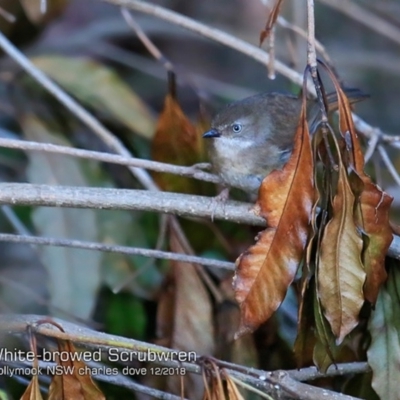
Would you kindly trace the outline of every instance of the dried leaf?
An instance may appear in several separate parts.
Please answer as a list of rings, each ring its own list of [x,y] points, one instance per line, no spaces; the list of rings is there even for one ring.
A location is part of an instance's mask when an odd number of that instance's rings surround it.
[[[376,304],[375,309],[372,313],[368,328],[371,335],[371,343],[367,353],[368,358],[368,362],[373,372],[372,386],[381,399],[390,400],[396,400],[400,399],[400,380],[398,379],[400,372],[400,325],[399,321],[400,309],[400,270],[398,264],[390,266],[388,282],[381,288]]]
[[[41,0],[19,0],[22,6],[26,15],[30,21],[36,24],[41,24],[55,18],[62,13],[68,4],[68,0],[46,0],[46,12],[41,11]]]
[[[354,222],[353,214],[355,199],[349,184],[344,165],[341,163],[339,167],[339,175],[337,191],[333,201],[333,217],[326,225],[321,244],[318,271],[318,293],[326,317],[338,342],[341,343],[346,335],[358,324],[358,315],[364,301],[363,290],[366,275],[361,260],[361,253],[363,244]]]
[[[20,400],[43,400],[40,390],[39,377],[39,373],[37,373],[32,376],[31,381],[21,397]],[[28,329],[29,335],[30,347],[30,351],[34,353],[35,357],[33,363],[33,369],[37,372],[39,371],[38,359],[37,354],[37,344],[36,337],[32,331],[30,327]],[[1,394],[0,399],[2,399]]]
[[[366,299],[373,304],[375,303],[380,287],[387,277],[385,267],[385,257],[388,249],[393,239],[392,232],[389,221],[389,211],[393,198],[383,191],[380,187],[373,183],[369,176],[364,173],[364,158],[354,125],[349,101],[338,82],[334,79],[334,83],[338,94],[339,113],[340,121],[340,130],[343,136],[350,135],[351,139],[352,160],[355,171],[364,183],[364,188],[359,199],[359,208],[356,213],[356,223],[368,237],[368,241],[365,242],[365,248],[363,252],[362,259],[367,275],[364,287],[364,294]]]
[[[63,373],[55,373],[50,384],[48,400],[105,400],[105,396],[103,394],[93,381],[89,372],[89,369],[83,361],[79,360],[77,356],[78,352],[70,341],[64,340],[57,340],[59,354],[63,354],[61,358],[57,356],[57,365],[61,367]]]
[[[160,299],[157,320],[157,336],[164,339],[163,344],[175,349],[186,351],[192,351],[204,355],[213,354],[214,348],[213,313],[211,302],[203,283],[199,277],[195,266],[189,263],[173,262],[171,267],[170,284]],[[197,399],[202,396],[204,387],[201,377],[190,374],[185,377],[185,396],[192,399]],[[167,382],[167,388],[175,393],[180,393],[180,376],[169,376]],[[171,252],[184,253],[183,249],[175,235],[171,233]]]
[[[38,375],[34,375],[31,380],[28,386],[21,397],[20,400],[43,400],[43,398],[40,392],[40,387],[38,379]]]
[[[186,116],[175,98],[169,93],[165,99],[164,106],[158,121],[152,145],[152,160],[180,165],[191,165],[201,160],[202,146],[201,136],[197,132],[196,128]],[[162,189],[170,191],[181,192],[195,192],[196,186],[192,179],[158,173],[154,175],[156,181]]]
[[[279,15],[280,10],[282,3],[283,0],[276,0],[276,1],[270,13],[265,27],[260,33],[260,45],[259,43],[260,47],[263,43],[269,36],[273,27],[274,26]]]
[[[315,322],[316,334],[315,332],[316,340],[313,352],[313,362],[322,373],[326,372],[330,365],[335,362],[338,352],[338,348],[335,344],[335,339],[330,328],[328,323],[324,317],[318,297],[318,295],[315,284],[312,287],[314,293],[313,300],[313,311]],[[317,271],[316,280],[318,279],[318,273]]]
[[[298,314],[298,331],[293,350],[296,360],[298,368],[308,365],[312,363],[312,355],[316,340],[316,331],[314,315],[314,307],[313,300],[314,292],[311,287],[315,285],[314,280],[310,281],[303,279],[302,281],[301,296]]]
[[[249,334],[243,336],[236,340],[234,338],[240,322],[240,310],[234,299],[234,294],[232,286],[232,278],[229,274],[221,283],[219,287],[225,299],[217,305],[215,320],[216,330],[216,347],[215,356],[220,359],[238,364],[256,368],[258,367],[258,357],[254,339],[254,335]]]
[[[236,263],[237,267],[234,283],[235,296],[241,308],[241,325],[237,335],[253,331],[262,323],[267,320],[280,305],[284,298],[289,285],[293,280],[302,257],[309,230],[310,217],[315,195],[313,172],[313,161],[309,133],[305,113],[305,105],[303,104],[299,125],[296,133],[294,150],[288,162],[282,170],[274,171],[263,180],[260,190],[258,204],[262,214],[270,227],[258,235],[257,243],[239,257]]]
[[[244,398],[237,387],[236,383],[231,379],[228,373],[224,374],[227,384],[227,388],[228,392],[229,400],[244,400]]]

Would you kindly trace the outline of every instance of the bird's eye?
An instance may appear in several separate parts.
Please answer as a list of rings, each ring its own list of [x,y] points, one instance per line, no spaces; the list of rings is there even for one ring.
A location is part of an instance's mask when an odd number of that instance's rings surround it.
[[[238,133],[242,130],[242,125],[240,124],[233,124],[232,127],[233,132]]]

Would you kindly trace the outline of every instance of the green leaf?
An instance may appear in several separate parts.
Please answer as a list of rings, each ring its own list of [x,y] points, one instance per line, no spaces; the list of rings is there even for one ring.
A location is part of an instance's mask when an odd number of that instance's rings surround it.
[[[155,124],[154,120],[145,104],[119,76],[113,70],[87,58],[82,57],[78,58],[58,56],[33,57],[32,62],[85,105],[90,107],[101,113],[107,112],[118,121],[142,136],[149,138],[153,136],[155,128]]]
[[[81,318],[88,318],[93,310],[101,280],[100,272],[101,256],[100,252],[78,249],[47,246],[40,248],[43,263],[49,275],[50,304]],[[33,213],[33,220],[37,233],[43,236],[74,239],[88,241],[96,241],[98,230],[95,211],[88,209],[73,209],[57,207],[58,208],[37,208]],[[56,154],[31,152],[29,156],[28,178],[30,183],[58,185],[87,186],[80,164],[76,159]],[[46,124],[32,115],[25,115],[20,121],[27,139],[30,140],[68,146],[67,141],[53,135]],[[54,310],[54,314],[62,316],[58,311]]]

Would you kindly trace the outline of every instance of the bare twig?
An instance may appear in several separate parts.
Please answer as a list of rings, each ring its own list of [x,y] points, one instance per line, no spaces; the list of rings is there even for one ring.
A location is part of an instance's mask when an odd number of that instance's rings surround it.
[[[215,28],[210,27],[162,7],[139,0],[100,0],[108,3],[121,6],[151,15],[187,29],[215,41],[232,48],[254,59],[267,67],[269,62],[269,57],[267,53],[257,47]],[[275,61],[275,70],[296,84],[301,86],[303,81],[303,76],[296,71],[290,68],[278,60]],[[353,115],[354,122],[357,130],[366,137],[370,139],[377,131],[378,128],[372,127],[358,116]],[[396,148],[400,148],[400,137],[382,133],[380,137],[383,142],[389,143]],[[313,94],[311,89],[310,94]]]
[[[367,163],[371,158],[374,154],[375,152],[380,139],[379,132],[372,136],[372,137],[369,141],[367,149],[364,156],[365,163]]]
[[[45,14],[47,11],[47,0],[41,0],[40,3],[40,10],[42,14]]]
[[[0,147],[3,147],[28,151],[41,151],[45,152],[69,155],[75,157],[83,158],[93,160],[141,168],[159,172],[169,173],[182,176],[195,178],[196,179],[216,183],[220,183],[220,179],[215,175],[201,171],[196,165],[187,167],[163,163],[155,161],[142,159],[114,154],[80,149],[47,143],[41,143],[21,140],[0,138]]]
[[[388,155],[386,150],[382,145],[378,145],[377,147],[379,154],[387,168],[392,177],[399,186],[400,186],[400,177]]]
[[[317,69],[317,61],[315,41],[315,27],[314,4],[314,0],[307,0],[307,15],[308,23],[307,21],[308,26],[307,45],[307,64],[313,69]]]
[[[16,19],[16,17],[12,14],[7,11],[2,7],[0,7],[0,16],[4,18],[7,22],[11,23],[15,23]]]
[[[395,26],[386,20],[380,17],[375,13],[370,12],[363,7],[353,1],[345,0],[318,0],[322,3],[341,12],[378,33],[384,36],[398,44],[400,44],[400,30]]]
[[[263,227],[265,226],[265,220],[257,215],[251,204],[232,201],[227,201],[223,208],[215,209],[212,197],[199,196],[166,192],[149,193],[149,191],[135,190],[71,187],[10,183],[0,183],[0,204],[19,205],[25,205],[103,209],[140,210],[174,214],[189,217],[198,217],[210,219],[213,214],[214,218],[241,224],[245,224]],[[394,239],[388,251],[389,256],[400,260],[400,239],[397,235]]]
[[[127,8],[122,7],[121,10],[122,15],[126,22],[130,27],[136,34],[152,56],[163,65],[164,68],[168,71],[174,71],[174,66],[160,51],[149,38],[140,26],[133,17]]]
[[[156,250],[115,245],[111,245],[93,242],[87,242],[76,240],[41,237],[30,236],[0,233],[0,242],[8,242],[25,243],[39,245],[48,245],[60,247],[67,247],[116,253],[130,255],[138,255],[160,259],[180,261],[190,263],[195,263],[212,267],[226,269],[232,271],[234,270],[234,263],[227,262],[200,257]]]
[[[112,150],[121,155],[128,157],[131,155],[130,153],[118,138],[117,138],[107,129],[92,115],[69,95],[50,79],[39,69],[8,40],[4,34],[0,32],[0,47],[26,71],[30,75],[58,100],[80,120],[94,132]],[[134,176],[139,180],[144,187],[151,190],[157,190],[157,187],[147,172],[137,167],[129,167]]]
[[[276,60],[275,53],[275,36],[276,30],[274,25],[271,30],[270,34],[268,38],[268,52],[270,59],[269,57],[268,70],[268,75],[269,79],[274,79],[276,78],[275,67],[275,58]]]
[[[303,29],[296,25],[295,25],[288,21],[283,17],[279,15],[277,20],[277,24],[282,27],[291,30],[296,33],[301,37],[307,40],[307,32]],[[315,45],[316,49],[324,58],[329,64],[332,64],[332,61],[330,57],[322,43],[315,39]]]
[[[232,48],[257,60],[268,67],[269,59],[269,55],[263,50],[244,41],[215,28],[212,28],[180,14],[154,4],[137,0],[101,0],[106,2],[124,7],[151,15],[187,29]],[[282,62],[276,61],[275,66],[280,73],[299,85],[302,85],[302,76],[295,71],[283,64]]]

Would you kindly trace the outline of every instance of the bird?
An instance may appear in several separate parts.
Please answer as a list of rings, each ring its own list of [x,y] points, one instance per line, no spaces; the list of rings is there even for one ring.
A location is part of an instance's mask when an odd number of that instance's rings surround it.
[[[248,194],[251,199],[256,199],[262,180],[274,170],[282,168],[289,159],[293,149],[295,132],[298,124],[302,103],[302,98],[288,93],[271,92],[254,95],[227,105],[216,114],[211,123],[211,129],[203,134],[203,138],[209,140],[208,150],[213,172],[219,176],[224,187],[241,189]],[[316,100],[307,100],[307,116],[311,135],[315,131],[320,119],[320,109]],[[362,100],[369,96],[357,89],[344,89],[351,104]],[[336,110],[338,106],[336,93],[326,95],[329,112]]]

